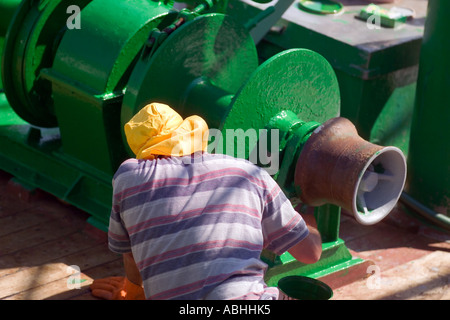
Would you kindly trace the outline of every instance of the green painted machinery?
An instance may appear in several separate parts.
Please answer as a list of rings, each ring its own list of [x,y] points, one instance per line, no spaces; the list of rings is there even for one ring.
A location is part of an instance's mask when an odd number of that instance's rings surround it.
[[[450,136],[450,111],[448,107],[450,103],[449,87],[450,83],[450,63],[448,59],[450,55],[450,43],[445,35],[450,28],[450,22],[445,14],[450,8],[449,1],[429,1],[427,20],[421,53],[414,112],[412,119],[408,163],[411,169],[408,178],[407,194],[404,192],[402,199],[404,203],[419,213],[424,218],[440,228],[450,233],[450,149],[448,140]]]
[[[373,17],[365,21],[355,17],[369,4],[359,1],[304,1],[280,0],[275,3],[254,2],[250,0],[230,0],[230,13],[240,21],[246,21],[248,15],[255,15],[273,6],[282,8],[272,28],[262,26],[263,34],[251,31],[258,42],[257,49],[260,57],[269,57],[281,51],[298,47],[310,49],[324,56],[332,65],[339,82],[341,101],[341,115],[354,123],[362,137],[374,143],[399,147],[408,159],[408,182],[401,199],[408,213],[425,223],[442,230],[450,231],[450,213],[449,209],[450,189],[450,150],[446,142],[450,136],[448,102],[448,68],[449,42],[444,39],[449,26],[445,16],[449,9],[448,1],[440,0],[419,1],[415,0],[404,0],[393,3],[379,3],[381,7],[387,10],[395,7],[413,11],[413,17],[391,28],[385,27]],[[319,12],[323,9],[337,9],[338,13]]]
[[[112,192],[111,179],[121,162],[131,156],[123,137],[122,126],[143,106],[151,102],[167,103],[184,116],[199,114],[223,139],[213,145],[212,152],[225,152],[234,156],[250,158],[263,140],[264,131],[277,143],[265,150],[266,155],[277,154],[277,165],[271,174],[289,196],[298,197],[307,205],[314,206],[324,250],[319,263],[304,266],[287,253],[279,257],[264,251],[263,258],[270,265],[266,281],[274,286],[280,278],[292,274],[302,274],[317,278],[361,265],[364,261],[352,257],[339,235],[340,209],[348,209],[363,225],[376,223],[388,214],[399,198],[406,175],[405,159],[399,149],[379,147],[362,140],[350,122],[340,117],[340,91],[334,70],[321,55],[306,49],[288,49],[261,61],[251,31],[277,10],[267,10],[243,23],[223,13],[224,2],[204,1],[189,9],[175,10],[171,1],[132,0],[128,1],[86,0],[78,1],[75,7],[67,0],[37,1],[2,1],[0,7],[4,19],[0,31],[5,31],[4,21],[8,21],[7,32],[0,35],[3,42],[2,63],[2,90],[0,94],[0,168],[10,173],[25,186],[40,188],[88,212],[91,216],[89,222],[105,231],[109,218]],[[244,136],[244,153],[239,153],[234,143]],[[250,136],[253,131],[258,132],[253,140]]]

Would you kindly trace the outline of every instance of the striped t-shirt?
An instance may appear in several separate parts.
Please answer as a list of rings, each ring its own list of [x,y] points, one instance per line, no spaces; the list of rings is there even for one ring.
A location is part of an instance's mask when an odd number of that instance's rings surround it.
[[[120,166],[113,179],[113,204],[109,229],[109,247],[115,253],[127,253],[131,251],[141,274],[147,299],[184,299],[188,300],[207,299],[278,299],[278,288],[267,287],[263,279],[267,266],[259,257],[264,248],[280,255],[309,235],[306,225],[274,180],[262,169],[248,161],[221,155],[197,153],[189,156],[147,160],[128,159]]]

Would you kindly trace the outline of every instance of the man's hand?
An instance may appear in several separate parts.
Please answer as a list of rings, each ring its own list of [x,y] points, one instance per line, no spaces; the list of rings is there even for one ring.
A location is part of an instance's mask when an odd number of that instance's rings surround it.
[[[90,287],[93,296],[104,299],[109,300],[145,300],[145,296],[144,291],[142,287],[131,282],[125,277],[110,277],[96,280],[94,280]]]

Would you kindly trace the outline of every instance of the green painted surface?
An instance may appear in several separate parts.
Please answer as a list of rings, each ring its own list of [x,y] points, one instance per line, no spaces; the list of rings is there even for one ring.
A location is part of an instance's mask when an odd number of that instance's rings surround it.
[[[295,113],[299,119],[305,122],[313,121],[323,122],[339,114],[340,102],[339,89],[333,69],[322,56],[310,50],[298,49],[291,49],[278,54],[265,61],[240,89],[237,93],[230,112],[224,125],[224,129],[231,128],[264,128],[272,117],[282,110],[289,110]]]
[[[318,278],[340,271],[348,269],[364,262],[362,259],[352,257],[343,240],[339,239],[337,241],[331,242],[324,242],[322,246],[322,255],[319,261],[313,264],[304,264],[295,260],[289,253],[286,253],[281,256],[276,257],[264,252],[262,258],[269,266],[265,279],[269,286],[276,286],[279,280],[287,276],[296,275],[302,275],[314,278]]]
[[[11,125],[22,124],[28,124],[18,116],[11,108],[5,95],[6,94],[0,93],[0,127]]]
[[[15,11],[20,4],[21,0],[2,0],[0,3],[0,37],[1,37],[5,36],[8,29],[10,23],[14,15]]]
[[[340,12],[344,7],[341,2],[326,0],[299,0],[298,5],[299,9],[309,12],[317,14],[336,14]]]
[[[82,29],[66,31],[59,44],[52,67],[41,71],[41,77],[51,84],[54,112],[61,132],[62,146],[65,153],[106,173],[112,174],[126,157],[124,144],[116,142],[121,140],[120,117],[123,95],[128,78],[143,47],[152,29],[166,27],[174,19],[168,14],[171,6],[156,2],[143,0],[130,2],[118,1],[113,3],[106,0],[91,1],[81,12],[82,18]],[[118,23],[117,12],[126,13]]]
[[[339,114],[340,102],[339,89],[335,75],[330,65],[322,56],[309,50],[299,49],[292,49],[277,54],[261,64],[258,68],[236,93],[232,102],[231,110],[223,126],[223,131],[239,128],[245,131],[252,128],[265,128],[269,123],[270,119],[283,110],[291,110],[302,122],[323,122]],[[248,146],[245,152],[246,158],[254,146]]]
[[[413,113],[416,89],[416,82],[409,85],[395,89],[376,119],[370,133],[370,141],[373,143],[386,146],[391,145],[399,147],[406,157],[408,155],[411,123]]]
[[[450,136],[450,92],[449,88],[450,80],[450,43],[447,32],[450,28],[450,21],[447,16],[450,9],[450,1],[435,0],[429,2],[428,14],[422,48],[417,89],[416,103],[412,120],[408,162],[409,169],[408,186],[409,195],[436,212],[450,216],[450,149],[448,140]]]
[[[61,150],[61,140],[58,128],[48,129],[38,129],[27,124],[13,113],[12,109],[5,103],[4,94],[0,94],[0,112],[1,117],[0,128],[0,159],[1,169],[10,173],[27,185],[41,189],[89,213],[95,219],[104,225],[108,226],[112,194],[111,177],[83,163],[64,154]]]

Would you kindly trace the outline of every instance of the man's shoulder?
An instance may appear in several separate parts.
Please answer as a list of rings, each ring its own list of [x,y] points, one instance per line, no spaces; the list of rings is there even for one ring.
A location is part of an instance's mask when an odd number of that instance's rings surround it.
[[[262,168],[245,159],[235,157],[224,154],[216,154],[204,153],[200,155],[194,155],[179,157],[172,157],[150,161],[144,160],[139,160],[132,158],[125,160],[119,167],[114,176],[114,180],[121,176],[129,176],[132,172],[134,176],[139,172],[148,172],[148,170],[156,170],[156,168],[164,167],[163,174],[179,174],[182,167],[189,166],[193,166],[193,172],[197,173],[211,170],[215,171],[223,169],[233,169],[240,170],[243,172],[256,178],[264,180],[271,178],[267,172]],[[161,173],[161,169],[156,171]]]
[[[239,166],[256,168],[260,169],[256,165],[249,161],[245,159],[233,157],[225,154],[208,154],[203,157],[203,161],[213,161],[217,163],[222,163],[226,165],[235,166]]]
[[[267,171],[248,160],[240,158],[236,158],[231,156],[220,154],[210,154],[204,161],[211,164],[211,168],[212,167],[218,170],[223,169],[235,169],[242,172],[246,176],[255,178],[259,181],[272,182],[273,178],[269,175]],[[271,185],[271,183],[268,184]]]
[[[203,161],[213,163],[219,166],[221,165],[227,167],[234,167],[241,168],[246,170],[250,170],[253,172],[265,172],[265,170],[248,160],[231,156],[224,154],[208,154]]]
[[[130,158],[122,162],[121,164],[116,171],[114,175],[114,179],[115,179],[124,173],[132,171],[136,169],[139,165],[141,161],[134,158]]]

